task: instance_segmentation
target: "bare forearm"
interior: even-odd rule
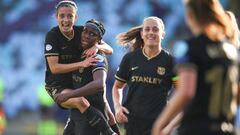
[[[177,114],[176,117],[167,125],[171,127],[171,129],[175,129],[174,128],[178,127],[178,125],[179,125],[183,115],[183,112],[181,112]]]
[[[122,97],[120,93],[120,90],[118,89],[114,89],[113,87],[112,93],[114,106],[115,110],[116,108],[116,107],[121,105]]]
[[[106,43],[107,42],[102,41],[100,45],[97,45],[97,46],[99,49],[100,50],[104,52],[104,53],[109,55],[113,53],[113,50],[111,46]]]
[[[51,72],[54,74],[68,73],[76,70],[82,67],[83,67],[83,66],[82,62],[77,62],[79,63],[64,64],[58,64],[54,66],[51,67]]]
[[[104,90],[105,86],[105,84],[98,80],[94,80],[96,81],[93,81],[87,84],[80,88],[73,90],[71,94],[70,94],[72,98],[74,97],[87,96],[92,95],[100,91]]]
[[[80,62],[72,63],[65,64],[59,63],[59,59],[58,56],[50,56],[52,57],[47,57],[47,61],[50,69],[53,74],[57,74],[66,73],[76,70],[82,67],[83,68],[91,66],[94,66],[95,64],[98,60],[93,56],[90,57],[85,59],[85,60]]]

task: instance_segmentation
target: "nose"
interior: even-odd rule
[[[70,19],[66,16],[65,16],[61,19],[64,21],[68,21]]]
[[[66,17],[63,18],[64,21],[68,21],[68,18]]]

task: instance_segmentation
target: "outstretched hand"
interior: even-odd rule
[[[54,101],[59,104],[60,104],[68,100],[69,99],[68,94],[69,93],[58,93],[54,95]]]

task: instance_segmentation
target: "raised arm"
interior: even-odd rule
[[[96,45],[99,49],[100,50],[104,52],[104,53],[109,55],[113,53],[113,49],[110,45],[105,42],[106,41],[101,40],[101,43]]]
[[[98,51],[99,50],[100,50],[106,54],[109,55],[113,53],[113,48],[108,44],[102,40],[101,39],[101,43],[99,43],[84,51],[83,53],[83,57],[89,57],[97,53]]]

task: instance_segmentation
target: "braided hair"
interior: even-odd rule
[[[103,38],[101,37],[105,34],[105,30],[106,31],[104,26],[103,23],[94,19],[90,19],[92,20],[88,20],[85,24],[85,26],[88,26],[95,29],[97,31],[101,38]]]

